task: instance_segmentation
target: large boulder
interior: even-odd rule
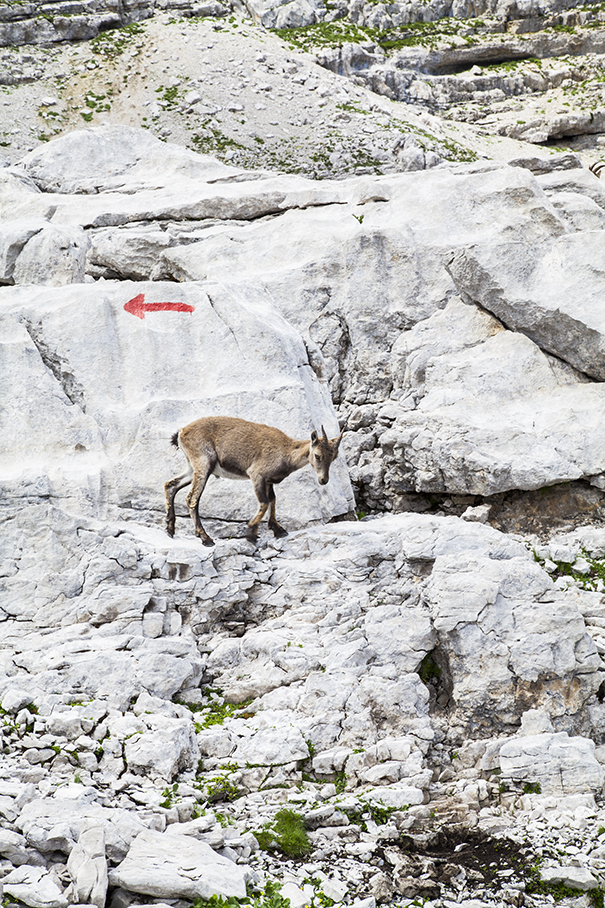
[[[499,753],[500,766],[503,778],[531,785],[539,785],[542,794],[560,796],[592,791],[598,795],[602,794],[605,772],[602,765],[596,759],[594,742],[586,738],[574,736],[562,732],[557,734],[547,733],[516,737],[503,744]]]
[[[246,894],[244,871],[240,866],[214,852],[210,846],[188,835],[173,835],[168,832],[162,833],[149,830],[140,834],[133,842],[127,856],[109,875],[110,884],[123,887],[129,891],[164,898],[209,899],[213,896],[244,898]]]

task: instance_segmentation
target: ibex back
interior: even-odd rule
[[[175,531],[175,495],[180,489],[192,484],[186,500],[197,536],[201,538],[204,545],[211,546],[215,544],[202,525],[198,508],[200,499],[210,475],[239,480],[251,479],[259,505],[258,513],[248,523],[246,538],[253,543],[257,540],[259,526],[265,514],[269,510],[268,526],[277,538],[288,534],[276,519],[274,486],[286,477],[310,463],[321,485],[328,483],[330,466],[337,456],[344,430],[335,438],[329,440],[322,425],[320,435],[313,430],[310,440],[295,440],[276,428],[232,417],[219,416],[202,418],[187,425],[173,436],[172,443],[184,453],[188,461],[188,470],[165,484],[167,515],[166,529],[171,537]]]

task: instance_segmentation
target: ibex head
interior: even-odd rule
[[[309,461],[314,470],[321,485],[327,484],[329,480],[329,473],[331,465],[338,455],[339,446],[346,428],[346,423],[337,437],[329,439],[322,424],[321,428],[321,436],[315,430],[311,434],[311,440],[309,456]]]

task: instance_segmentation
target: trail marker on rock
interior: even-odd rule
[[[165,311],[172,311],[193,313],[196,310],[194,306],[181,302],[166,302],[146,303],[144,294],[141,293],[136,296],[127,302],[124,306],[125,311],[138,317],[144,320],[146,312]]]

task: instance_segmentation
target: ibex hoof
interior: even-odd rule
[[[175,528],[174,525],[167,525],[166,527],[166,531],[170,538],[174,537],[175,532]]]
[[[270,525],[270,528],[274,534],[275,538],[282,538],[287,536],[289,534],[280,524]]]
[[[256,544],[258,540],[258,534],[253,531],[249,530],[248,529],[245,535],[246,540],[254,544]]]
[[[204,546],[208,546],[209,547],[214,546],[215,542],[212,539],[207,533],[197,530],[195,534],[198,538],[200,538]]]

